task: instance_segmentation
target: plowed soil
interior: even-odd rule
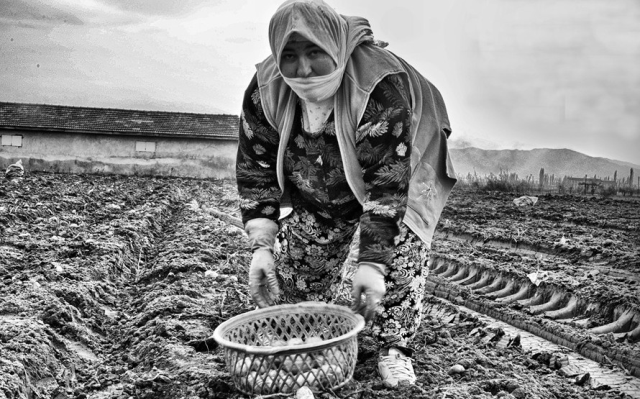
[[[26,174],[23,180],[0,182],[0,398],[245,398],[235,389],[223,362],[222,351],[210,337],[217,325],[228,318],[253,309],[246,278],[250,256],[244,231],[216,217],[216,211],[238,216],[234,181],[221,181],[61,174]],[[566,196],[542,198],[535,206],[523,209],[513,206],[511,195],[455,191],[443,215],[434,251],[439,256],[451,256],[466,262],[480,262],[526,274],[536,270],[550,271],[549,277],[586,295],[638,305],[639,218],[637,201]],[[485,326],[474,318],[463,318],[452,324],[427,315],[413,344],[417,385],[396,390],[385,389],[376,373],[377,347],[366,331],[360,335],[358,362],[353,381],[340,391],[315,395],[324,398],[618,398],[624,395],[610,390],[594,390],[587,384],[562,376],[552,354],[526,353],[516,345],[500,348],[476,335]],[[468,248],[461,251],[458,239],[463,236],[486,243],[518,241],[529,246],[527,254]],[[553,265],[544,254],[563,253],[567,263]],[[464,372],[451,374],[450,367],[462,364]]]

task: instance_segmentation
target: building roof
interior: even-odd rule
[[[177,137],[204,138],[208,139],[237,138],[239,121],[238,116],[222,114],[205,114],[103,108],[96,108],[52,105],[0,102],[0,130],[7,129],[35,130],[40,131],[144,136]]]

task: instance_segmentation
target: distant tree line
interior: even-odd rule
[[[581,178],[569,176],[558,177],[553,174],[547,174],[542,167],[537,177],[532,174],[521,178],[518,174],[501,169],[498,174],[479,175],[475,172],[464,175],[458,175],[459,184],[487,191],[497,191],[521,193],[539,193],[543,192],[565,194],[595,194],[607,196],[618,195],[640,195],[640,176],[636,177],[633,168],[630,169],[629,176],[618,179],[618,171],[616,170],[613,176],[599,177],[595,174],[592,178],[586,174]]]

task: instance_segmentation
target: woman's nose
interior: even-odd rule
[[[311,62],[305,57],[300,57],[298,61],[298,63],[296,73],[297,77],[302,78],[306,77],[310,77],[312,74]]]

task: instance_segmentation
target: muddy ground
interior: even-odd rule
[[[243,231],[216,217],[216,210],[237,216],[237,198],[233,181],[221,181],[61,174],[26,174],[23,180],[0,182],[0,398],[244,398],[234,388],[217,344],[210,338],[215,327],[228,318],[253,308],[247,289],[246,271],[250,259]],[[613,295],[616,301],[635,306],[638,300],[638,202],[565,196],[541,198],[536,206],[524,209],[514,207],[512,195],[455,190],[441,221],[434,251],[440,257],[450,256],[461,262],[478,262],[524,274],[540,268],[552,272],[549,278],[595,297]],[[525,353],[516,345],[502,349],[475,334],[485,326],[477,319],[461,317],[454,325],[427,315],[413,344],[418,385],[396,391],[385,389],[375,371],[377,349],[365,330],[360,336],[358,362],[353,382],[340,391],[316,395],[323,398],[491,398],[618,398],[624,395],[609,389],[598,390],[561,375],[550,354]],[[460,239],[480,240],[484,243],[522,241],[529,252],[460,245]],[[543,254],[562,253],[567,262],[560,265]],[[450,375],[449,370],[455,363],[465,366],[464,373]],[[573,282],[588,278],[579,287]]]
[[[637,329],[633,341],[626,337],[640,324],[640,198],[606,198],[591,196],[548,195],[538,196],[536,205],[517,207],[512,201],[518,197],[513,194],[458,189],[451,198],[439,222],[438,237],[434,244],[434,257],[443,261],[495,271],[517,282],[531,283],[532,274],[537,277],[536,284],[539,292],[556,293],[563,296],[563,302],[552,309],[562,308],[571,297],[579,302],[576,310],[559,322],[537,315],[531,315],[533,322],[546,326],[549,331],[564,330],[567,335],[579,336],[584,342],[593,342],[609,351],[616,351],[637,359],[640,352]],[[636,315],[631,322],[610,334],[594,336],[587,330],[613,322],[623,312],[631,312]],[[529,310],[516,303],[502,305],[493,303],[501,311],[523,318]],[[472,299],[490,302],[480,297],[487,296],[469,294]]]

